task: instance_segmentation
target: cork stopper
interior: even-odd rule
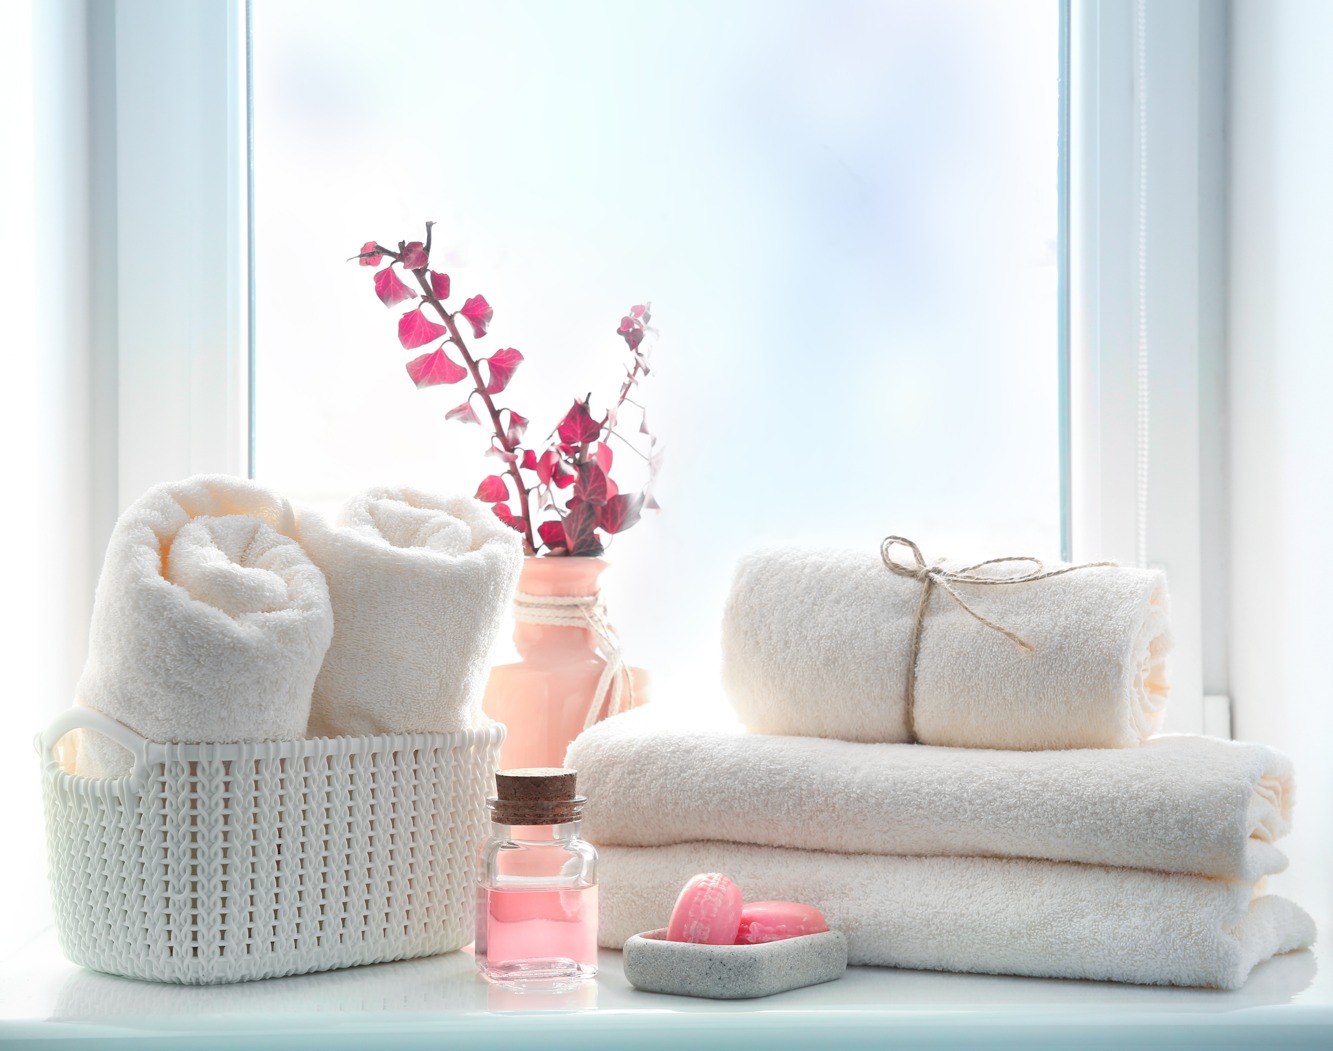
[[[530,768],[500,771],[496,773],[497,796],[488,801],[493,811],[493,820],[501,824],[518,825],[541,825],[558,824],[580,819],[585,798],[576,795],[576,771],[555,768]]]

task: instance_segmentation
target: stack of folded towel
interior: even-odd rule
[[[590,801],[584,831],[601,849],[602,941],[616,948],[635,932],[663,925],[681,884],[697,871],[724,871],[754,898],[808,901],[848,937],[849,962],[913,968],[1237,988],[1257,962],[1311,944],[1314,924],[1298,906],[1260,891],[1264,877],[1286,866],[1274,842],[1290,829],[1293,775],[1286,759],[1263,746],[1181,735],[1148,738],[1164,710],[1165,586],[1159,574],[1102,566],[1001,586],[952,584],[969,609],[939,590],[926,601],[915,668],[908,663],[923,580],[890,572],[878,558],[786,551],[753,556],[739,570],[724,625],[725,683],[749,733],[677,729],[651,708],[606,721],[575,740],[567,757]]]
[[[376,489],[350,500],[336,526],[309,512],[297,513],[284,497],[254,482],[223,476],[199,476],[153,488],[125,511],[113,530],[95,597],[87,661],[76,690],[77,703],[109,715],[149,740],[161,742],[247,742],[322,736],[459,731],[477,724],[489,652],[523,563],[520,539],[483,504],[469,498],[441,498],[408,489]],[[84,734],[77,750],[76,771],[89,776],[114,776],[129,770],[129,754],[97,735]]]

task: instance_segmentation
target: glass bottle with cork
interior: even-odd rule
[[[597,970],[597,855],[594,847],[579,837],[584,798],[575,794],[576,772],[540,767],[496,772],[497,795],[487,800],[492,816],[491,833],[479,852],[475,956],[479,972],[491,981],[511,983],[560,983],[593,977]]]

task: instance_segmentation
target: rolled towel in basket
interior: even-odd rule
[[[314,683],[333,632],[332,611],[324,578],[299,545],[291,505],[276,493],[247,480],[223,476],[200,476],[152,488],[123,513],[112,531],[94,601],[87,661],[76,690],[78,703],[108,715],[149,740],[168,743],[268,741],[304,737]],[[81,736],[75,770],[93,777],[125,773],[131,767],[128,752],[95,734]]]
[[[617,949],[633,934],[665,926],[682,884],[697,872],[722,871],[742,887],[747,899],[799,901],[819,907],[830,926],[847,937],[849,963],[929,970],[1103,980],[1142,984],[1238,989],[1256,964],[1273,956],[1310,946],[1316,933],[1312,919],[1294,903],[1274,895],[1255,897],[1254,885],[1147,871],[1040,861],[982,858],[929,858],[834,854],[723,843],[696,843],[654,848],[608,847],[599,850],[599,944]]]
[[[581,790],[592,800],[613,800],[615,804],[589,807],[583,834],[598,845],[653,846],[709,840],[860,854],[1022,857],[1157,870],[1249,881],[1285,869],[1286,857],[1274,843],[1290,830],[1294,778],[1288,758],[1261,745],[1185,735],[1156,737],[1140,748],[1023,752],[862,743],[672,727],[651,706],[596,725],[571,744],[565,765],[578,770]]]
[[[1168,637],[1166,581],[1160,572],[1105,565],[1089,566],[1039,579],[990,585],[955,579],[948,589],[935,585],[920,616],[919,653],[911,659],[925,580],[908,561],[905,573],[892,572],[878,552],[787,550],[756,552],[739,563],[724,616],[722,678],[742,723],[757,733],[829,737],[866,742],[907,742],[966,747],[1030,750],[1139,745],[1161,725],[1166,693],[1164,666]],[[1028,565],[968,567],[945,563],[940,569],[967,577],[1001,578]]]
[[[375,488],[347,501],[335,526],[313,512],[302,512],[300,523],[305,548],[327,578],[334,611],[334,637],[316,683],[309,730],[311,736],[457,732],[477,725],[489,654],[524,561],[520,535],[499,520],[487,505],[468,497],[439,497],[408,488]]]

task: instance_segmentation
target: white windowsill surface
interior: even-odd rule
[[[853,967],[840,981],[753,1001],[708,1001],[643,993],[627,985],[617,952],[602,952],[600,977],[574,993],[519,995],[489,985],[476,977],[470,951],[426,959],[227,986],[181,988],[99,975],[66,962],[50,929],[0,963],[0,1042],[50,1049],[77,1046],[141,1048],[187,1046],[195,1051],[217,1048],[436,1048],[541,1049],[729,1047],[795,1048],[930,1047],[1114,1048],[1199,1047],[1328,1048],[1333,1045],[1333,973],[1321,959],[1323,945],[1259,964],[1244,987],[1235,993]]]
[[[326,1051],[484,1048],[488,1051],[699,1050],[910,1048],[1132,1049],[1181,1048],[1333,1049],[1333,896],[1329,860],[1333,858],[1333,802],[1312,793],[1299,802],[1292,836],[1282,841],[1292,865],[1262,888],[1303,905],[1319,924],[1315,947],[1261,963],[1235,992],[854,967],[840,980],[763,999],[725,1002],[655,995],[628,986],[618,952],[602,952],[600,976],[572,995],[516,995],[480,980],[469,950],[431,958],[231,985],[190,987],[135,981],[92,972],[68,962],[60,950],[41,881],[14,882],[2,896],[9,907],[8,922],[0,922],[0,1045],[55,1051],[68,1047],[261,1051],[273,1047]],[[37,875],[22,840],[13,837],[0,873]],[[35,814],[40,803],[30,798],[22,809]]]

